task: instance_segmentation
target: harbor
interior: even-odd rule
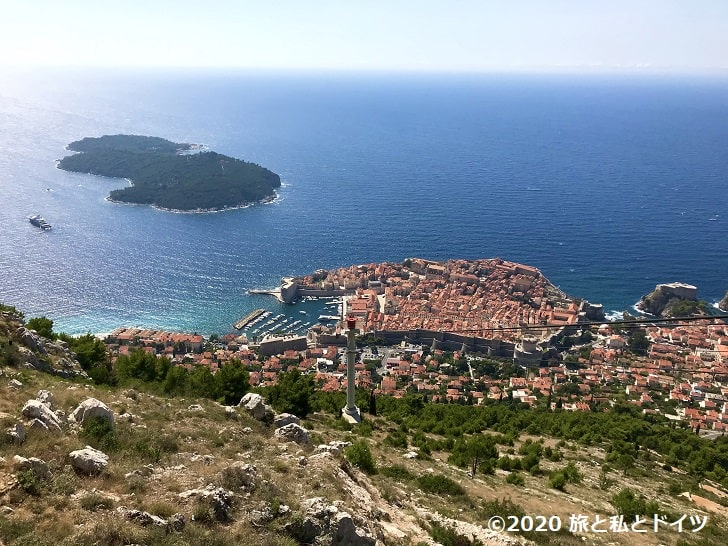
[[[325,325],[329,327],[341,319],[343,308],[342,298],[304,296],[298,299],[293,303],[280,306],[261,307],[252,311],[232,325],[250,340],[259,340],[271,334],[289,334],[305,336],[310,328],[316,325]],[[250,290],[249,293],[256,294],[277,295],[276,290]]]

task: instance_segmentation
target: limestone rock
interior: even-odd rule
[[[233,420],[237,420],[238,416],[236,409],[232,406],[225,406],[225,413],[227,418]]]
[[[185,518],[183,514],[179,513],[175,513],[169,518],[167,522],[169,530],[173,532],[182,532],[185,526]]]
[[[339,512],[334,517],[332,546],[342,545],[343,546],[374,546],[376,543],[376,539],[363,530],[357,527],[351,515],[345,512]]]
[[[71,465],[76,469],[83,473],[91,475],[100,473],[105,470],[108,465],[109,457],[104,453],[87,445],[84,449],[74,451],[69,454]]]
[[[304,510],[304,519],[297,519],[285,526],[285,530],[297,541],[308,544],[329,544],[339,546],[376,546],[377,540],[369,532],[358,526],[350,514],[339,510],[334,504],[328,504],[322,497],[310,498],[301,503]]]
[[[94,398],[88,398],[78,405],[78,407],[73,411],[69,417],[70,421],[82,424],[87,420],[94,417],[98,417],[107,421],[113,425],[114,421],[113,412],[102,402]]]
[[[27,425],[27,430],[32,430],[37,432],[46,433],[50,432],[49,427],[42,421],[40,419],[34,418]]]
[[[37,400],[45,404],[49,408],[53,408],[55,402],[53,394],[47,390],[40,390],[36,396],[36,400]]]
[[[22,423],[15,423],[14,425],[6,429],[6,433],[11,439],[15,444],[21,444],[25,441],[26,433],[25,428]]]
[[[27,347],[22,346],[18,346],[17,350],[19,357],[22,362],[21,367],[28,369],[40,369],[42,368],[36,355],[32,350]]]
[[[256,393],[247,393],[241,400],[238,406],[245,408],[256,420],[270,422],[273,417],[273,411],[271,407],[266,404],[261,396]]]
[[[300,425],[300,419],[296,416],[292,414],[288,413],[281,413],[283,414],[275,415],[273,423],[276,428],[279,428],[291,423],[296,423],[294,424]]]
[[[204,412],[204,408],[199,404],[193,404],[187,407],[188,411],[195,412]]]
[[[718,304],[718,308],[724,312],[728,312],[728,292],[726,292],[725,296],[722,298]]]
[[[122,506],[117,509],[117,511],[121,516],[142,526],[148,526],[150,525],[162,527],[167,527],[168,521],[162,518],[140,510],[126,508]]]
[[[44,423],[50,430],[60,433],[61,429],[60,422],[56,414],[47,406],[43,403],[37,400],[29,400],[24,406],[21,412],[23,416],[33,419],[38,419]]]
[[[292,441],[300,445],[308,445],[310,441],[308,430],[295,423],[290,423],[274,431],[274,436],[280,440],[285,441]]]
[[[221,474],[222,482],[233,488],[238,487],[247,491],[251,491],[255,489],[258,474],[256,466],[238,461],[222,470]]]
[[[129,479],[136,476],[143,477],[148,477],[152,475],[154,471],[154,465],[148,464],[143,467],[134,470],[124,475],[125,479]]]
[[[13,389],[19,389],[23,387],[23,383],[17,380],[17,379],[13,379],[9,381],[8,386]]]
[[[13,459],[13,466],[16,471],[23,471],[32,470],[36,476],[42,479],[47,479],[51,477],[51,473],[47,463],[40,459],[35,457],[27,458],[21,456],[15,455]]]
[[[319,453],[326,452],[330,453],[334,455],[338,455],[347,447],[351,446],[353,444],[351,442],[341,441],[333,441],[328,444],[320,444],[315,448],[315,452]]]
[[[34,331],[21,326],[15,332],[15,336],[17,340],[31,350],[45,355],[47,352],[43,344],[40,336]]]
[[[178,494],[181,499],[188,499],[192,497],[199,497],[208,501],[214,513],[215,517],[218,521],[229,521],[233,498],[233,493],[217,486],[217,488],[210,484],[206,488],[189,490]]]

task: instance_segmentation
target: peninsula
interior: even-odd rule
[[[534,359],[541,358],[536,345],[547,346],[554,336],[578,330],[580,322],[604,319],[602,306],[570,297],[549,282],[537,268],[500,259],[431,261],[419,258],[410,258],[401,263],[366,264],[331,270],[320,270],[308,276],[283,279],[280,289],[280,301],[292,302],[301,297],[343,297],[341,315],[355,317],[360,331],[393,344],[407,339],[436,344],[454,350],[464,348],[494,355],[505,354],[514,355],[514,345],[523,343],[523,334],[527,329]],[[336,326],[329,328],[319,326],[312,335],[329,343],[336,343]]]
[[[172,142],[161,138],[135,135],[107,135],[95,138],[88,137],[68,145],[68,149],[79,153],[65,157],[59,161],[58,167],[67,171],[93,174],[110,177],[129,179],[131,186],[111,191],[109,199],[115,202],[153,205],[165,209],[183,211],[216,211],[269,201],[275,198],[275,189],[280,187],[280,176],[259,165],[209,151],[198,145]]]

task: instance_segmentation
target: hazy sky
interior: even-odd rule
[[[596,71],[728,72],[728,0],[312,0],[0,0],[0,64],[21,65],[248,67],[265,68],[486,71]]]

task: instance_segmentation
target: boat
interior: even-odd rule
[[[40,215],[29,216],[29,220],[31,224],[44,230],[50,230],[52,226]]]
[[[303,315],[306,315],[307,313],[308,312],[304,310],[300,310],[299,313]]]

